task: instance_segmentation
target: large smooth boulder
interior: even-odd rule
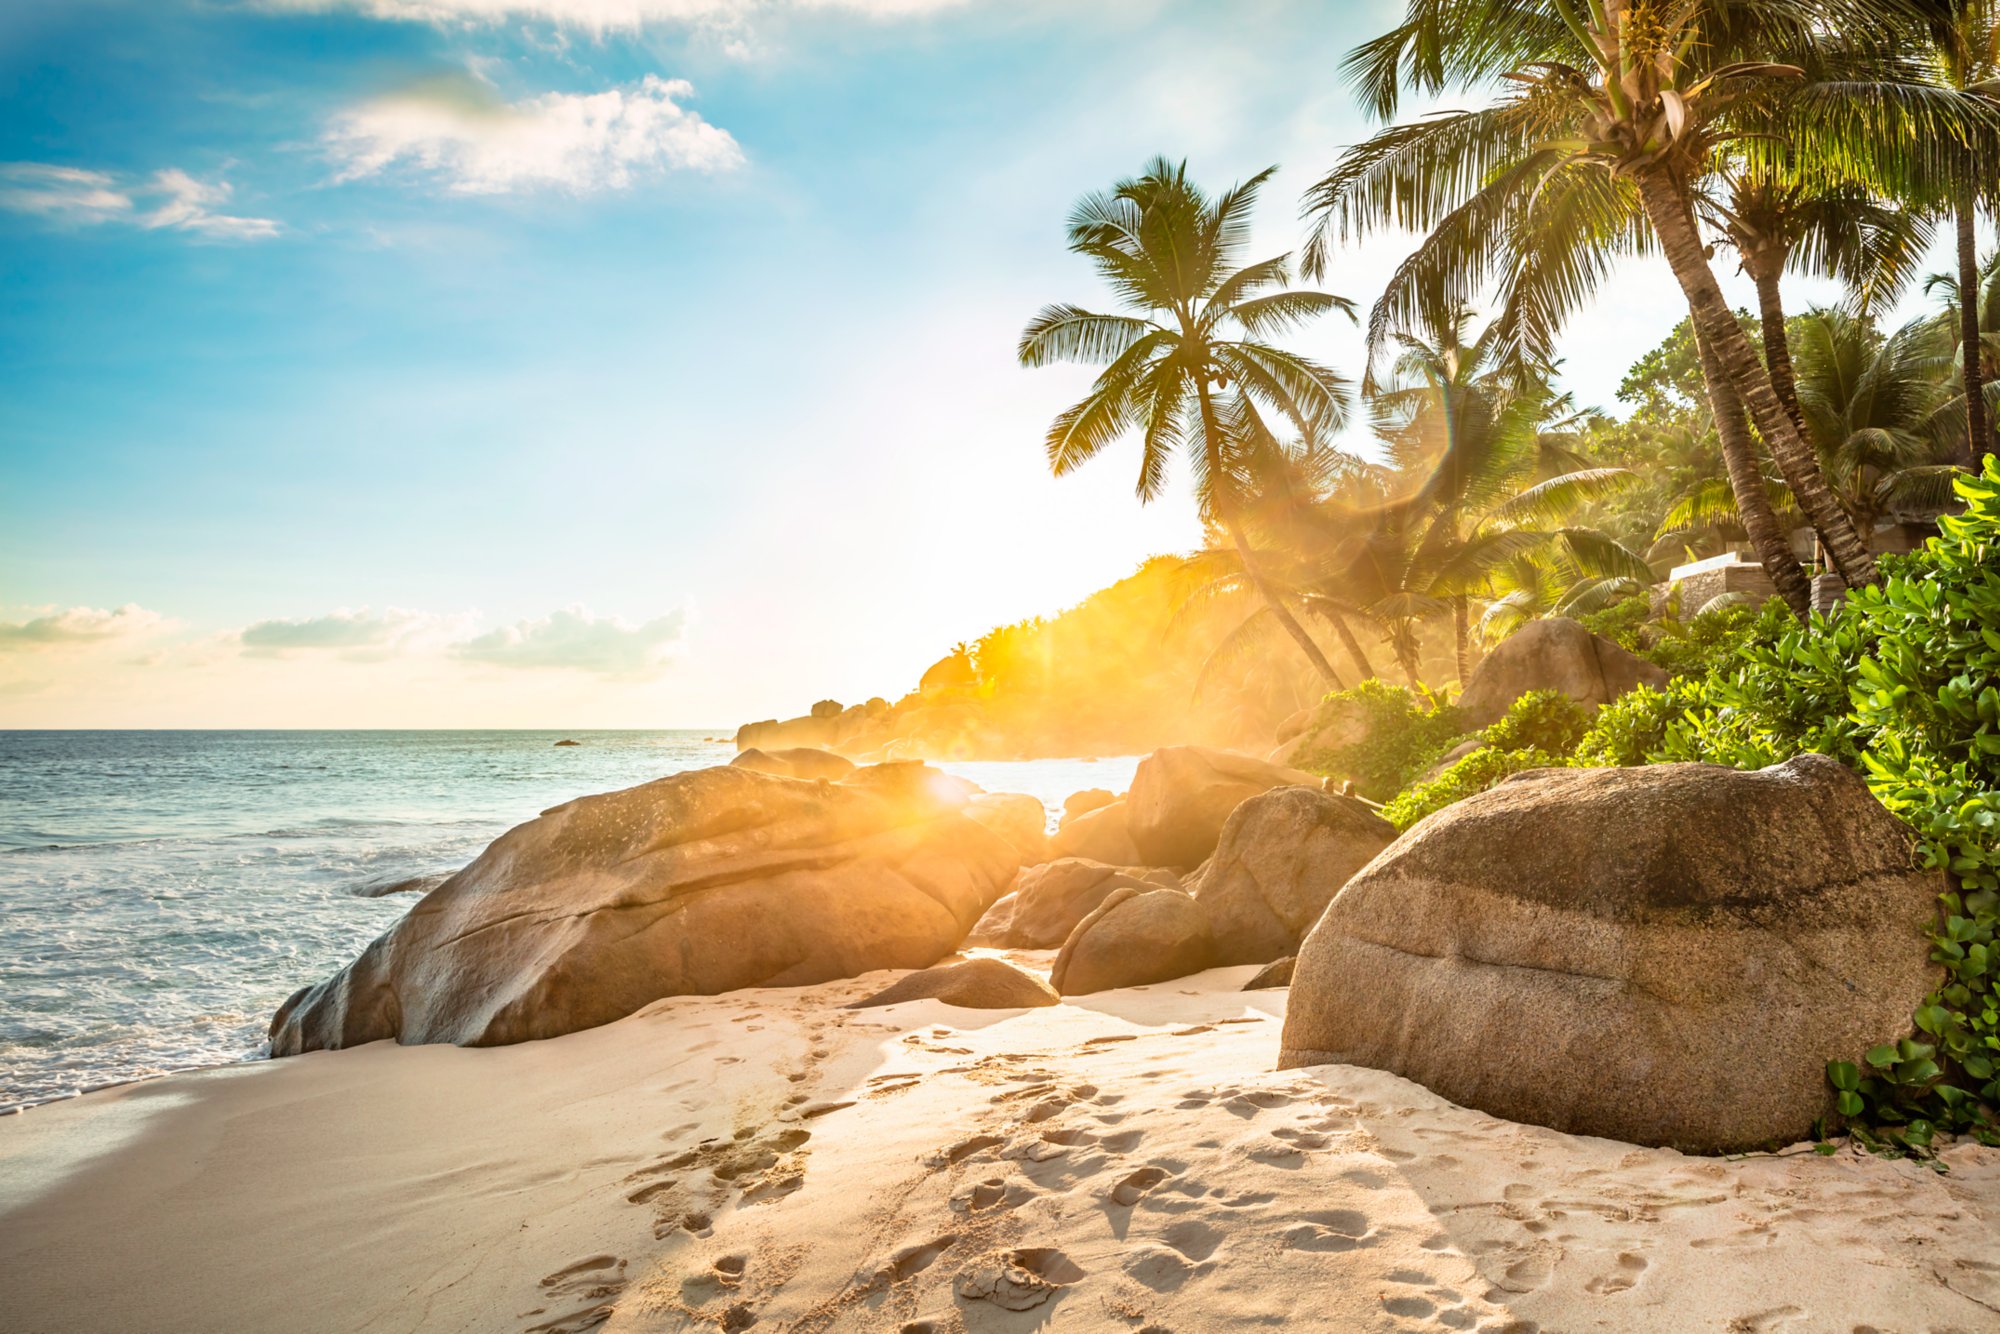
[[[1225,824],[1214,855],[1190,884],[1191,893],[1207,912],[1216,942],[1218,965],[1264,963],[1295,952],[1331,900],[1351,877],[1397,839],[1397,830],[1360,800],[1309,787],[1287,786],[1262,793],[1241,803]]]
[[[1118,889],[1180,888],[1179,879],[1171,870],[1112,866],[1082,858],[1063,858],[1022,871],[1013,894],[993,907],[975,930],[976,943],[989,943],[1008,948],[1041,949],[1060,947],[1078,924]],[[1002,924],[995,920],[1007,904],[1007,920]]]
[[[1666,671],[1591,633],[1575,620],[1559,617],[1531,621],[1495,647],[1476,667],[1457,705],[1468,729],[1482,728],[1498,720],[1521,695],[1538,690],[1557,690],[1589,708],[1603,705],[1641,684],[1663,686],[1668,678]]]
[[[1049,840],[1049,854],[1056,858],[1081,858],[1113,865],[1133,865],[1142,860],[1129,828],[1127,802],[1119,800],[1067,820]]]
[[[339,974],[288,999],[271,1024],[274,1056],[381,1040],[495,1045],[549,1037],[609,1022],[667,996],[816,983],[882,969],[923,969],[949,954],[1015,875],[1019,856],[1005,840],[964,816],[946,776],[911,765],[861,771],[850,784],[805,783],[727,766],[673,775],[641,786],[564,803],[501,836],[473,863],[426,896]]]
[[[1138,856],[1130,860],[1149,865],[1195,867],[1214,851],[1225,821],[1243,801],[1275,787],[1300,784],[1320,786],[1318,777],[1238,753],[1199,746],[1174,746],[1156,750],[1139,763],[1126,799],[1127,826]]]
[[[1758,772],[1687,763],[1624,769],[1530,771],[1428,817],[1346,885],[1311,932],[1298,957],[1282,1039],[1281,1068],[1336,1062],[1380,1068],[1419,1081],[1446,1098],[1508,1119],[1690,1152],[1718,1152],[1801,1140],[1831,1104],[1823,1066],[1910,1032],[1913,1009],[1938,980],[1928,936],[1943,878],[1912,869],[1909,831],[1876,802],[1858,776],[1826,756],[1807,755]]]
[[[969,799],[964,809],[966,816],[1005,838],[1017,851],[1021,865],[1032,865],[1048,860],[1047,810],[1039,799],[1031,795],[1018,793],[978,793]]]
[[[962,1008],[1003,1009],[1052,1006],[1060,1003],[1060,996],[1043,980],[997,959],[979,958],[953,964],[941,965],[909,974],[883,990],[846,1006],[850,1009],[874,1008],[916,1000],[933,999]]]
[[[757,749],[744,750],[731,761],[732,766],[772,775],[807,780],[839,781],[852,773],[857,766],[850,760],[832,752],[810,747],[797,747],[770,752]]]
[[[1187,894],[1177,889],[1124,887],[1115,891],[1076,927],[1064,944],[1052,969],[1050,983],[1060,994],[1068,996],[1165,981],[1213,967],[1214,944],[1203,909]]]

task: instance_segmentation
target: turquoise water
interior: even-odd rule
[[[270,1012],[291,992],[341,967],[416,901],[414,893],[379,894],[386,886],[458,870],[502,831],[566,800],[728,760],[735,750],[705,731],[107,732],[0,732],[0,1110],[111,1083],[258,1055]],[[1056,811],[1067,793],[1091,786],[1125,789],[1136,760],[1114,759],[945,764],[989,789],[1032,792]]]

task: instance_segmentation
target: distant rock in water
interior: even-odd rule
[[[1468,1108],[1573,1133],[1708,1154],[1801,1140],[1833,1105],[1823,1067],[1909,1034],[1914,1009],[1942,975],[1929,943],[1944,876],[1912,869],[1908,828],[1879,804],[1860,777],[1831,758],[1811,753],[1754,773],[1701,764],[1529,771],[1430,816],[1398,839],[1336,895],[1300,950],[1283,1030],[1279,1067],[1342,1063],[1392,1071]]]
[[[376,898],[405,893],[422,894],[436,888],[450,878],[448,874],[438,873],[385,880],[365,882],[354,887],[351,892],[357,897]]]
[[[573,739],[563,739],[553,743],[556,748],[566,747],[577,747],[583,743]]]
[[[382,1040],[496,1045],[550,1037],[616,1020],[666,996],[817,983],[876,970],[925,968],[951,953],[1015,875],[1019,853],[1003,839],[961,813],[969,787],[917,764],[860,770],[848,784],[805,783],[727,766],[678,774],[629,789],[570,801],[499,837],[476,861],[440,886],[337,975],[288,999],[271,1021],[272,1052],[277,1056]]]
[[[997,959],[979,958],[955,964],[943,965],[912,973],[880,992],[846,1006],[850,1009],[874,1008],[916,1000],[935,999],[961,1008],[1002,1009],[1051,1006],[1061,1003],[1058,994],[1042,980]]]

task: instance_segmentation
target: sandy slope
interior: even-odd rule
[[[1855,1156],[1706,1160],[1512,1125],[1454,1107],[1395,1077],[1341,1066],[1271,1073],[1285,992],[1237,993],[1245,968],[1039,1011],[975,1013],[926,1002],[856,1013],[836,1008],[887,979],[671,1001],[601,1030],[494,1051],[377,1046],[160,1080],[0,1119],[0,1328],[12,1331],[1121,1330],[1317,1329],[1975,1331],[2000,1330],[2000,1152],[1954,1148],[1950,1174]]]

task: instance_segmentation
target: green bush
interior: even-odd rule
[[[1409,690],[1371,678],[1350,689],[1328,695],[1316,711],[1311,727],[1314,731],[1331,728],[1352,739],[1310,751],[1298,758],[1298,767],[1353,783],[1358,794],[1378,802],[1395,795],[1426,769],[1464,733],[1456,708],[1434,697],[1421,697]]]
[[[1740,647],[1781,626],[1790,617],[1781,600],[1772,598],[1760,606],[1740,604],[1703,612],[1683,621],[1672,614],[1653,618],[1648,597],[1641,594],[1579,619],[1587,629],[1652,662],[1676,677],[1705,675],[1711,668],[1734,654]]]
[[[1478,733],[1481,744],[1435,776],[1407,788],[1384,807],[1384,818],[1403,831],[1428,814],[1489,788],[1511,774],[1534,768],[1561,767],[1589,726],[1589,713],[1585,708],[1559,691],[1543,690],[1519,696],[1503,717]]]
[[[1506,750],[1494,745],[1484,745],[1462,757],[1432,779],[1418,783],[1396,797],[1383,808],[1383,817],[1402,832],[1429,814],[1484,791],[1510,775],[1531,769],[1565,766],[1563,758],[1538,749]]]
[[[1663,691],[1642,684],[1601,708],[1575,749],[1572,762],[1581,767],[1631,767],[1645,764],[1664,744],[1669,723],[1682,715],[1687,707],[1684,688],[1673,682]]]
[[[1505,751],[1538,750],[1560,756],[1569,755],[1590,727],[1590,712],[1559,690],[1541,690],[1527,693],[1516,699],[1505,715],[1482,731],[1481,738],[1486,744]]]
[[[2000,468],[1989,458],[1984,475],[1955,483],[1968,511],[1941,521],[1941,536],[1910,557],[1883,559],[1883,583],[1851,592],[1835,616],[1782,627],[1760,616],[1752,636],[1704,678],[1609,707],[1578,752],[1622,756],[1651,736],[1647,760],[1703,760],[1754,769],[1809,750],[1827,753],[1861,770],[1878,800],[1913,827],[1918,863],[1951,876],[1933,938],[1933,958],[1947,969],[1944,981],[1913,1016],[1919,1036],[1873,1048],[1861,1063],[1833,1062],[1828,1069],[1844,1112],[1863,1118],[1893,1145],[1922,1149],[1940,1125],[2000,1145],[2000,947],[1995,938],[2000,925]]]

